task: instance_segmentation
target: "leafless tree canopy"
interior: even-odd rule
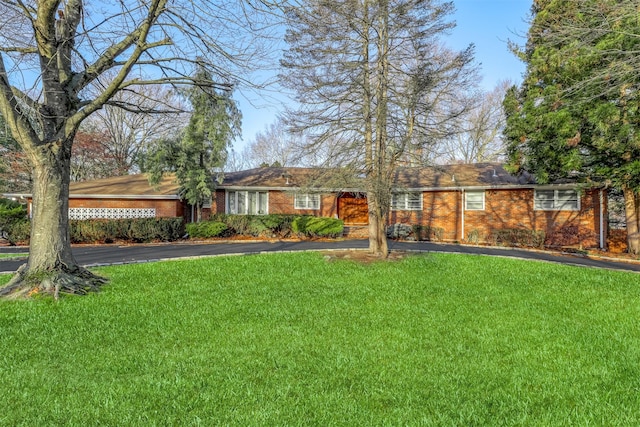
[[[447,18],[453,10],[453,3],[434,0],[345,0],[339,1],[309,0],[287,10],[288,26],[286,40],[289,45],[282,62],[286,70],[282,77],[284,84],[295,92],[299,108],[288,113],[289,124],[294,131],[303,132],[310,137],[307,147],[312,151],[323,145],[328,159],[363,174],[366,178],[369,213],[370,251],[379,254],[387,254],[385,224],[390,204],[391,178],[401,158],[410,153],[417,153],[454,131],[454,120],[468,109],[460,94],[475,82],[471,48],[461,52],[455,52],[443,46],[440,39],[454,25]]]
[[[473,163],[498,161],[504,158],[505,149],[502,137],[505,120],[502,103],[507,90],[513,83],[506,81],[500,83],[492,90],[484,92],[475,92],[469,95],[468,104],[472,107],[457,120],[457,132],[435,144],[432,150],[426,153],[427,159],[423,160],[444,164],[459,163]]]

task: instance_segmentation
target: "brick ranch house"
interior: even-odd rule
[[[496,230],[519,229],[544,231],[546,246],[561,246],[580,245],[586,248],[606,248],[608,219],[606,190],[598,188],[581,188],[575,183],[566,182],[547,185],[537,185],[533,176],[526,174],[515,176],[507,173],[501,163],[486,163],[399,169],[395,176],[389,224],[419,225],[441,230],[441,239],[445,241],[469,241],[471,236],[482,243]],[[212,199],[212,212],[235,214],[306,214],[334,217],[344,220],[346,226],[366,226],[368,222],[367,201],[360,188],[343,177],[323,175],[322,170],[299,168],[260,168],[225,174]]]
[[[564,246],[579,245],[586,248],[606,248],[608,219],[606,190],[598,188],[583,188],[572,182],[537,185],[533,177],[527,174],[516,176],[510,174],[498,163],[401,168],[396,174],[388,224],[420,225],[438,231],[442,241],[487,241],[493,232],[510,229],[544,231],[546,246]],[[367,201],[357,180],[321,169],[305,168],[258,168],[245,171],[226,173],[218,184],[211,202],[203,210],[204,219],[212,213],[243,214],[304,214],[341,218],[348,227],[366,226],[368,222]],[[145,175],[133,175],[70,184],[70,219],[150,217],[183,217],[188,222],[194,218],[193,208],[180,199],[172,176],[166,176],[157,188],[151,188]]]

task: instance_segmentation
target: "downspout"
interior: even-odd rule
[[[464,201],[465,190],[461,188],[461,235],[460,239],[461,243],[464,239],[465,233],[465,218],[464,213],[465,215],[465,208],[464,210],[465,204],[465,199]]]
[[[599,228],[600,234],[600,249],[604,250],[606,247],[605,237],[604,230],[604,191],[602,188],[600,191],[600,224]]]

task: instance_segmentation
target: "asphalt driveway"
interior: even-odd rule
[[[79,264],[87,267],[145,262],[181,258],[274,252],[364,249],[368,247],[368,240],[344,240],[342,241],[300,241],[205,243],[178,243],[142,245],[112,245],[78,246],[73,247],[73,252]],[[640,272],[640,263],[589,257],[551,252],[506,248],[484,247],[426,242],[411,242],[389,241],[390,250],[456,253],[508,257],[606,269]],[[0,273],[10,273],[16,271],[19,266],[23,264],[24,260],[7,259],[0,261]],[[12,247],[1,247],[0,253],[27,252],[28,248]]]

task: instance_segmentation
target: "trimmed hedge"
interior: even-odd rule
[[[306,223],[305,235],[319,237],[338,237],[342,235],[344,230],[344,222],[339,219],[324,217],[310,217]]]
[[[286,237],[292,233],[292,223],[296,217],[295,215],[278,215],[274,214],[266,215],[242,215],[216,214],[211,217],[209,222],[220,222],[226,224],[229,230],[228,234],[243,235],[258,237],[260,236],[275,237]]]
[[[203,222],[195,223],[190,223],[186,224],[186,230],[190,238],[204,238],[221,237],[227,235],[229,231],[229,227],[222,222],[216,221],[207,221]]]
[[[139,243],[157,241],[174,241],[180,239],[185,233],[185,228],[182,218],[135,218],[131,219],[120,219],[110,220],[104,219],[82,220],[69,221],[71,241],[73,243],[94,243],[98,242],[111,243],[116,240],[121,240]]]
[[[241,215],[215,214],[209,221],[199,224],[220,223],[227,226],[226,235],[241,235],[259,237],[276,237],[283,238],[293,234],[301,236],[320,237],[337,237],[343,235],[344,225],[343,221],[338,219],[305,215]],[[206,236],[196,231],[191,232],[191,226],[187,225],[188,234],[193,237],[220,237],[218,236]],[[199,226],[193,226],[197,230]]]
[[[19,242],[28,241],[30,234],[30,224],[27,215],[26,207],[14,201],[7,199],[0,199],[0,236],[8,241],[12,246]]]

